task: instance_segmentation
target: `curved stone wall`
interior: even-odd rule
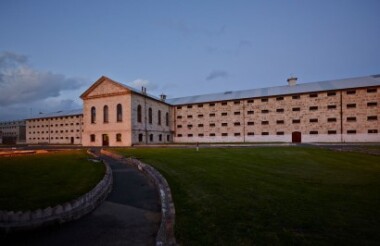
[[[151,180],[157,187],[160,195],[161,211],[162,216],[161,221],[160,227],[156,237],[156,245],[160,246],[163,245],[176,245],[176,241],[174,232],[175,218],[175,209],[171,193],[170,188],[165,178],[155,169],[149,165],[141,162],[139,160],[131,158],[125,158],[122,156],[102,149],[100,153],[110,156],[119,160],[127,164],[135,167],[139,170]]]
[[[19,230],[26,230],[44,226],[53,224],[62,223],[78,219],[90,212],[103,202],[112,189],[113,178],[111,169],[105,162],[106,171],[104,177],[91,191],[71,201],[52,207],[48,207],[44,209],[39,209],[32,211],[10,211],[0,210],[0,230],[8,232]]]

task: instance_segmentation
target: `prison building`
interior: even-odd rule
[[[37,115],[37,116],[26,119],[26,142],[29,144],[75,144],[79,145],[82,144],[83,120],[83,113],[82,109],[73,110],[61,111],[50,113]]]
[[[25,128],[26,124],[25,120],[17,120],[13,121],[4,121],[0,122],[0,144],[25,144],[26,139],[26,135]]]
[[[83,101],[83,146],[130,146],[136,144],[159,144],[172,142],[172,128],[171,115],[173,114],[171,105],[165,102],[165,96],[163,95],[159,98],[149,95],[144,88],[140,91],[102,76],[87,90],[80,96]]]
[[[274,87],[241,91],[229,91],[220,93],[170,99],[166,102],[173,106],[174,128],[175,135],[173,141],[178,143],[195,142],[342,142],[380,142],[379,127],[380,75],[365,77],[297,84],[297,78],[289,78],[287,85]]]

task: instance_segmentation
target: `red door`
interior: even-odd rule
[[[293,132],[292,135],[292,143],[301,143],[301,132]]]

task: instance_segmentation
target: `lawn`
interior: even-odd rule
[[[357,153],[336,152],[319,148],[295,147],[258,147],[256,148],[226,148],[202,149],[198,152],[193,149],[152,148],[122,149],[113,150],[128,156],[134,156],[158,169],[166,178],[171,188],[176,209],[176,238],[183,245],[357,245],[380,244],[380,157]]]
[[[0,157],[0,210],[30,210],[52,206],[74,199],[92,189],[103,177],[105,172],[104,164],[94,163],[87,160],[88,156],[85,151],[66,151],[56,153],[11,157]]]

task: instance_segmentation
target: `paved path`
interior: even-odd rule
[[[160,212],[159,197],[153,184],[143,175],[131,167],[124,165],[117,161],[108,157],[102,156],[110,165],[113,171],[114,182],[112,191],[104,203],[88,215],[76,221],[39,230],[33,232],[12,234],[5,236],[0,234],[0,245],[52,245],[56,246],[60,245],[64,246],[71,245],[154,245],[161,218]]]

